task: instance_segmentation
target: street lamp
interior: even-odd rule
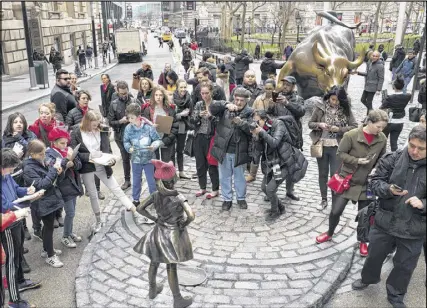
[[[295,18],[297,26],[297,43],[299,43],[299,38],[300,26],[302,22],[302,18],[300,16],[298,10],[295,17]]]

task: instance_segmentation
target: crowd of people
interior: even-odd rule
[[[426,145],[425,116],[425,87],[424,83],[423,109],[418,120],[422,123],[411,131],[406,148],[398,149],[398,139],[403,127],[406,106],[411,98],[405,91],[414,61],[410,53],[399,65],[392,61],[394,93],[384,96],[380,109],[372,109],[372,97],[383,89],[384,65],[377,50],[371,53],[366,72],[353,72],[366,77],[362,101],[368,110],[362,126],[356,122],[346,89],[335,86],[316,102],[307,127],[303,127],[302,119],[306,112],[303,99],[297,93],[296,78],[285,75],[280,89],[276,88],[276,72],[283,64],[275,63],[270,52],[266,53],[262,68],[262,81],[258,82],[254,71],[249,68],[254,59],[244,50],[232,60],[229,55],[219,60],[206,51],[198,68],[194,67],[191,45],[184,43],[182,47],[182,65],[187,68],[182,80],[167,62],[157,79],[147,61],[133,74],[131,87],[139,92],[135,98],[125,80],[113,82],[108,74],[101,74],[99,112],[90,108],[92,93],[77,86],[77,77],[62,69],[56,70],[56,83],[51,93],[50,102],[41,104],[38,109],[39,117],[30,126],[22,113],[10,114],[2,140],[2,221],[12,224],[5,226],[2,222],[2,243],[6,253],[6,275],[11,307],[27,307],[18,294],[27,289],[39,287],[39,283],[24,278],[23,273],[31,270],[24,258],[24,239],[39,238],[44,243],[40,253],[48,265],[56,268],[64,265],[59,258],[62,251],[53,247],[54,228],[63,227],[62,245],[67,248],[75,248],[82,239],[73,229],[77,198],[86,194],[89,198],[95,219],[93,231],[98,232],[102,226],[99,200],[105,198],[100,189],[101,181],[127,210],[134,212],[140,206],[142,173],[144,173],[150,195],[157,191],[153,159],[178,165],[178,178],[185,181],[197,177],[200,190],[194,193],[196,197],[210,199],[222,197],[222,211],[231,211],[234,198],[240,210],[249,208],[246,201],[248,184],[258,177],[260,164],[262,177],[261,188],[270,207],[264,219],[273,222],[286,212],[286,201],[278,197],[278,188],[286,181],[286,197],[292,200],[301,200],[293,186],[305,176],[308,163],[303,151],[303,129],[310,129],[312,142],[311,155],[317,159],[321,201],[316,209],[323,210],[328,206],[328,185],[331,189],[332,199],[328,231],[315,237],[318,244],[330,241],[348,202],[357,203],[360,211],[369,206],[377,195],[379,202],[371,243],[360,242],[360,256],[368,256],[361,279],[353,287],[360,289],[379,281],[381,265],[387,254],[396,249],[395,266],[387,282],[389,300],[394,306],[403,303],[403,297],[425,240],[425,167]],[[111,154],[110,135],[112,131],[121,155],[124,177],[121,187],[113,173],[116,160]],[[196,159],[196,174],[187,174],[184,169],[184,154]],[[30,207],[34,231],[31,236],[26,223],[26,207]],[[345,179],[350,179],[350,185],[340,190],[330,186],[331,178],[344,186]],[[37,193],[32,202],[14,203],[16,198]],[[171,119],[170,130],[159,129],[163,118]],[[392,153],[385,154],[388,135]],[[132,191],[131,199],[124,193],[130,187]],[[106,163],[99,163],[100,157],[109,157]],[[207,174],[211,179],[211,188],[207,187]],[[145,219],[143,223],[152,224],[153,220]]]

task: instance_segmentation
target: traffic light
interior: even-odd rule
[[[186,4],[187,10],[196,10],[196,2],[194,1],[186,1]]]

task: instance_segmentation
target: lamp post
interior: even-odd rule
[[[94,2],[90,2],[91,23],[92,25],[92,34],[93,48],[95,63],[95,69],[97,69],[99,68],[98,63],[98,54],[96,40],[95,20],[94,13],[94,6],[93,8]]]
[[[25,36],[26,46],[28,64],[29,64],[30,86],[30,90],[38,90],[39,88],[37,85],[35,70],[33,59],[31,42],[30,37],[29,27],[28,23],[27,12],[26,8],[25,1],[21,1],[22,12],[23,16],[23,20]]]
[[[302,19],[299,14],[297,10],[296,18],[295,16],[297,27],[297,43],[299,43],[299,38],[300,26],[302,22]]]

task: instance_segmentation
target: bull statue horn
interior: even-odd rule
[[[360,53],[358,58],[356,60],[349,62],[348,67],[349,70],[358,68],[363,62],[365,57],[365,55],[367,50],[364,50],[364,51]]]
[[[323,17],[336,24],[350,29],[357,29],[362,23],[363,22],[359,22],[358,24],[349,25],[341,21],[329,12],[324,11],[322,12],[315,13],[319,16]]]
[[[327,64],[326,59],[320,55],[318,47],[318,42],[317,40],[313,43],[312,50],[313,56],[316,63],[322,66],[326,66]]]

